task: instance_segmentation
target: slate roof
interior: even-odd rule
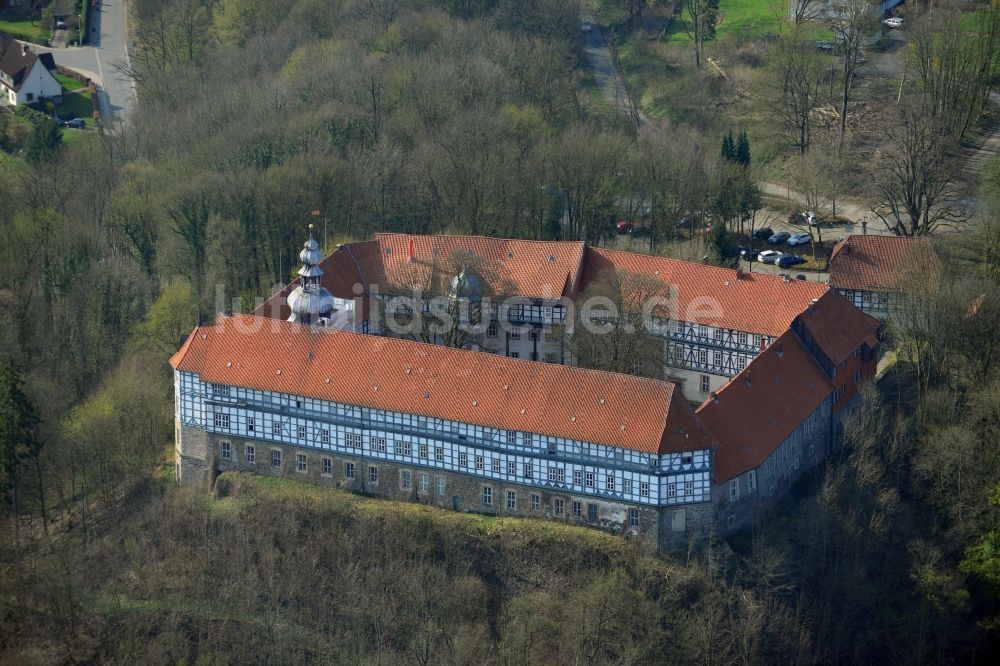
[[[196,328],[170,362],[173,368],[199,374],[204,381],[280,392],[368,407],[453,420],[495,428],[530,432],[652,453],[688,451],[715,447],[715,440],[701,424],[676,384],[626,375],[523,360],[408,341],[298,325],[273,319],[243,315],[221,318],[213,325]]]
[[[940,279],[941,265],[928,238],[922,237],[852,235],[835,245],[830,262],[830,285],[839,289],[874,291],[895,291],[901,286],[900,281],[915,271],[934,280]]]
[[[714,473],[716,482],[724,482],[760,465],[833,392],[834,386],[792,330],[782,335],[763,351],[740,373],[696,409],[698,417],[720,444],[716,451]]]
[[[23,50],[21,44],[10,36],[5,34],[0,34],[0,72],[10,78],[0,77],[0,84],[15,91],[19,91],[25,78],[30,72],[35,62],[40,61],[49,71],[53,71],[57,68],[50,53],[37,54],[29,47],[28,51]]]

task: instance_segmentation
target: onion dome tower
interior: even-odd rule
[[[309,237],[298,257],[303,264],[298,273],[300,277],[300,285],[287,297],[291,312],[287,321],[310,325],[321,325],[321,319],[329,318],[333,310],[333,298],[329,291],[320,284],[323,272],[318,266],[322,258],[318,244],[312,235],[313,225],[309,224]]]

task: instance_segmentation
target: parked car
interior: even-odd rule
[[[783,255],[777,259],[776,265],[781,268],[784,268],[805,263],[805,259],[801,257],[793,255]]]
[[[780,257],[785,256],[783,252],[772,250],[767,250],[760,253],[757,258],[759,262],[767,264],[774,264]]]
[[[758,230],[753,233],[752,238],[754,240],[765,240],[771,237],[774,233],[773,229],[769,227],[765,227]]]
[[[891,17],[883,20],[883,24],[892,29],[901,29],[904,23],[904,19],[900,17]]]
[[[787,232],[780,232],[774,234],[767,239],[768,244],[775,245],[779,245],[785,243],[791,236],[791,234]]]
[[[823,52],[833,52],[835,49],[835,45],[831,41],[820,40],[816,42],[816,48]]]
[[[60,120],[57,123],[59,127],[73,128],[78,129],[83,129],[85,126],[85,122],[82,118],[75,117],[75,118]]]
[[[692,226],[698,227],[701,218],[699,213],[688,213],[677,222],[678,228],[688,228]]]
[[[592,30],[592,24],[588,22],[585,21],[581,23],[581,28],[582,32],[586,33],[590,33]]]
[[[806,275],[802,274],[795,275],[795,279],[801,281],[806,281]]]
[[[55,26],[57,30],[65,30],[67,29],[67,25],[65,21],[60,19],[61,20],[57,20]]]
[[[648,236],[651,232],[650,227],[644,225],[638,224],[633,224],[630,229],[628,233],[632,236]]]
[[[633,225],[633,222],[628,220],[619,220],[616,226],[616,230],[619,235],[629,234]]]
[[[787,241],[787,245],[792,246],[806,245],[811,243],[812,239],[810,233],[801,233],[790,236]]]

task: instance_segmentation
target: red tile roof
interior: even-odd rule
[[[685,321],[776,337],[782,334],[813,299],[821,297],[828,289],[827,285],[797,280],[786,282],[782,277],[755,273],[743,273],[742,278],[737,280],[735,270],[672,259],[587,247],[583,279],[584,288],[603,271],[622,270],[656,277],[669,285],[676,294],[678,310],[677,317]]]
[[[170,361],[173,368],[199,374],[204,381],[300,395],[368,407],[448,419],[490,427],[531,432],[654,453],[714,448],[714,440],[697,418],[676,384],[625,375],[528,361],[395,339],[303,326],[272,319],[243,315],[219,319],[215,325],[198,327]]]
[[[697,409],[697,415],[719,443],[715,458],[714,474],[716,482],[723,482],[760,465],[834,391],[833,385],[794,333],[788,330],[750,363],[744,370],[718,391],[716,399],[709,398]]]
[[[881,321],[861,311],[835,290],[829,290],[797,318],[820,349],[835,366],[847,358],[864,342],[873,350],[877,345]]]
[[[834,288],[873,291],[893,291],[900,287],[900,280],[915,271],[936,280],[940,277],[941,271],[940,263],[929,240],[923,237],[919,238],[890,236],[851,235],[834,247],[830,262],[830,283]]]
[[[418,273],[427,273],[433,264],[446,262],[451,254],[457,250],[468,252],[487,260],[489,266],[497,266],[496,280],[500,283],[491,285],[496,293],[504,293],[503,283],[512,286],[516,295],[532,298],[557,299],[570,292],[576,281],[584,250],[584,242],[529,241],[472,236],[417,235],[378,233],[374,237],[379,249],[377,257],[367,252],[360,260],[362,272],[370,284],[388,285],[405,281],[415,266]],[[412,241],[414,263],[409,262],[409,247]]]

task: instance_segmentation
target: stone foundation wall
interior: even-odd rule
[[[637,538],[651,549],[665,548],[661,513],[671,514],[675,510],[629,504],[598,497],[559,492],[528,485],[504,482],[460,473],[291,446],[264,441],[214,435],[182,427],[178,472],[180,482],[185,485],[208,484],[221,472],[233,470],[249,471],[263,475],[297,478],[312,483],[395,500],[418,502],[453,510],[488,514],[544,518],[592,527]],[[635,528],[630,525],[629,509],[638,509],[639,526]],[[687,525],[699,525],[699,504],[688,510],[696,513]],[[671,538],[665,543],[687,545],[688,527],[683,538]],[[253,462],[247,462],[247,447],[253,447]],[[514,507],[508,507],[508,492],[514,493]],[[426,475],[426,491],[421,490],[421,475]],[[484,491],[489,488],[490,504],[484,502]],[[304,456],[304,470],[299,467],[299,455]],[[376,480],[372,482],[371,467],[376,467]],[[443,493],[439,493],[438,479],[443,479]],[[408,488],[403,480],[407,472],[410,478]],[[224,443],[228,443],[228,457],[224,457]]]

